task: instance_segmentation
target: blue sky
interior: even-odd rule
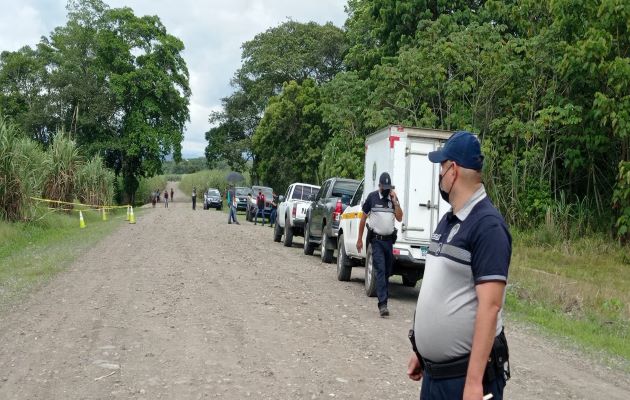
[[[314,21],[320,23],[331,22],[341,27],[347,17],[344,11],[346,0],[162,0],[104,0],[112,8],[127,6],[132,8],[137,15],[158,15],[170,33],[183,40],[186,47],[184,54],[189,69],[192,94],[190,103],[191,121],[187,124],[183,148],[183,154],[185,158],[202,156],[206,145],[204,134],[210,127],[207,118],[210,111],[220,110],[220,99],[232,93],[229,82],[236,69],[240,66],[241,44],[268,28],[290,19],[302,22]],[[23,46],[36,44],[42,36],[46,36],[57,26],[66,24],[66,0],[0,0],[0,51],[18,49]]]

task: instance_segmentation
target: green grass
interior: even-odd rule
[[[91,211],[83,212],[87,227],[80,230],[78,213],[74,212],[69,215],[62,213],[50,213],[35,222],[23,223],[11,223],[0,221],[0,311],[10,302],[16,300],[33,288],[47,281],[65,268],[101,239],[112,232],[125,221],[126,210],[122,209],[115,214],[109,214],[107,222],[101,220],[101,215]]]
[[[593,235],[570,241],[552,241],[545,244],[533,239],[537,233],[530,232],[525,234],[516,232],[506,305],[507,312],[516,318],[537,325],[554,335],[571,339],[590,350],[602,351],[630,362],[630,248],[618,244],[604,236]]]

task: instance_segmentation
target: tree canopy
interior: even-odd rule
[[[242,140],[241,154],[245,152],[255,159],[254,171],[267,183],[283,187],[293,180],[307,178],[300,174],[305,162],[294,155],[307,155],[309,163],[319,160],[317,167],[308,163],[310,176],[315,184],[333,175],[357,178],[363,174],[364,137],[384,125],[397,124],[452,130],[467,129],[480,135],[486,155],[484,178],[487,189],[510,223],[525,227],[552,222],[554,216],[583,221],[571,234],[581,234],[586,229],[614,229],[622,240],[630,238],[630,182],[626,179],[630,164],[630,49],[629,36],[630,4],[621,0],[543,0],[432,1],[418,0],[349,0],[346,9],[349,16],[341,34],[328,27],[333,42],[321,36],[318,46],[302,46],[297,57],[287,43],[310,43],[284,25],[271,29],[243,45],[243,65],[234,77],[235,93],[225,100],[220,122],[225,123],[230,115],[249,116],[241,126],[228,125],[230,133],[223,136]],[[341,64],[334,63],[336,72],[295,68],[294,64],[305,65],[305,60],[322,59],[323,47],[329,46],[331,52],[344,58]],[[256,132],[251,148],[245,142],[252,132]]]
[[[132,200],[140,177],[153,175],[161,170],[161,163],[166,155],[173,153],[176,159],[180,159],[184,125],[189,119],[189,75],[182,53],[184,46],[181,40],[169,34],[157,16],[136,16],[130,8],[110,8],[100,0],[75,0],[68,3],[68,20],[66,25],[55,28],[49,37],[44,37],[34,49],[26,47],[16,52],[3,52],[0,56],[0,106],[3,113],[13,118],[31,137],[49,145],[58,130],[66,129],[88,155],[100,154],[117,175],[122,175],[128,197]]]

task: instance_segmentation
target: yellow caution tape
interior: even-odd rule
[[[80,203],[68,202],[63,201],[46,199],[34,197],[30,197],[30,199],[43,202],[59,204],[70,205],[82,207],[87,207],[93,209],[99,210],[106,209],[104,210],[114,209],[118,209],[127,208],[131,205],[118,206],[108,205],[89,205]],[[74,210],[77,211],[83,211],[81,210]]]

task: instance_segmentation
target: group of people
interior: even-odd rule
[[[237,210],[238,200],[235,193],[235,188],[232,184],[227,191],[227,202],[229,209],[228,224],[232,224],[232,223],[240,225],[237,219]],[[263,227],[265,224],[265,209],[267,200],[262,191],[259,191],[256,200],[256,205],[254,221],[254,225],[258,225],[258,217],[261,217]],[[277,216],[277,210],[279,202],[279,196],[274,192],[272,193],[271,210],[269,217],[269,226],[273,227],[276,222]],[[251,203],[252,194],[248,194],[248,204]]]
[[[409,336],[413,353],[410,357],[407,374],[414,381],[422,381],[421,400],[440,400],[463,399],[467,400],[502,399],[505,385],[510,376],[508,348],[503,328],[502,312],[511,254],[511,236],[503,217],[488,198],[482,180],[483,157],[478,139],[469,132],[460,131],[451,136],[440,150],[428,153],[431,162],[440,164],[439,189],[441,197],[453,207],[441,220],[432,236],[426,260],[424,275]],[[388,173],[382,173],[379,182],[379,190],[369,194],[364,202],[357,249],[361,251],[363,233],[367,223],[369,230],[367,237],[372,250],[372,262],[376,273],[378,306],[381,317],[388,316],[388,280],[393,268],[393,245],[396,239],[395,221],[402,221],[403,212]]]
[[[157,189],[151,193],[151,202],[154,209],[156,205],[156,203],[161,203],[161,193],[160,189]],[[168,208],[169,202],[169,193],[167,189],[165,189],[163,194],[164,200],[164,204],[165,208]],[[172,187],[170,190],[170,197],[171,201],[173,201],[174,195],[174,191]]]

